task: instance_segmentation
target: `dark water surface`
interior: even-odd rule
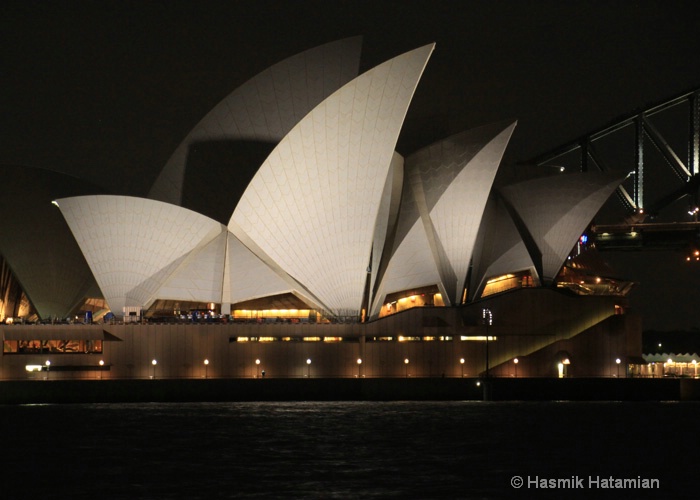
[[[0,406],[3,432],[0,497],[7,500],[36,498],[177,499],[250,498],[556,498],[695,498],[699,482],[698,403],[458,402],[290,402],[281,403],[181,403]],[[588,477],[659,478],[659,490],[605,490],[589,488]],[[585,489],[547,490],[510,486],[514,475],[525,478],[585,478]]]

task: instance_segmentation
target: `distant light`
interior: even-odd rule
[[[464,358],[460,358],[460,363],[463,364],[465,363],[465,359]]]
[[[104,366],[104,360],[100,360],[99,363],[100,366]]]
[[[516,364],[520,363],[519,362],[519,359],[518,358],[514,358],[513,362]]]
[[[28,372],[38,372],[42,371],[42,365],[26,365],[24,369]]]
[[[409,364],[409,359],[407,358],[405,358],[404,361],[405,364]]]
[[[671,358],[670,357],[667,361],[668,364],[672,364],[673,362]]]
[[[153,359],[151,363],[152,363],[153,366],[157,365],[157,360],[155,359]]]
[[[563,166],[559,167],[559,171],[562,172],[566,171],[565,170],[565,168],[566,167]]]
[[[587,235],[586,236],[585,234],[580,237],[581,244],[582,243],[584,244],[587,243],[587,239],[588,239]]]
[[[620,358],[616,358],[615,362],[619,365],[621,363],[621,359]]]
[[[48,368],[51,364],[51,363],[48,359],[45,363],[45,364]]]
[[[255,362],[256,365],[259,365],[260,363],[260,359],[256,359]]]
[[[477,387],[481,385],[480,381],[477,381],[476,384]]]
[[[311,364],[311,360],[310,358],[306,360],[307,365],[310,365]]]
[[[658,347],[662,347],[662,343],[660,343],[659,342]]]
[[[563,366],[564,365],[568,365],[570,364],[570,360],[567,358],[562,361]]]
[[[58,202],[56,200],[52,200],[51,203],[53,205],[59,208],[60,208]]]
[[[204,362],[205,365],[208,365],[209,364],[209,360],[207,359],[205,359]]]
[[[358,365],[362,364],[362,359],[360,358],[357,359],[357,363]]]

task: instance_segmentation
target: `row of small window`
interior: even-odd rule
[[[3,354],[44,354],[48,353],[55,354],[74,354],[78,353],[99,354],[103,352],[103,340],[3,340]]]
[[[243,336],[239,337],[229,337],[229,343],[244,342],[330,342],[328,343],[337,342],[359,342],[359,338],[355,337],[348,338],[344,337],[280,337],[254,336],[246,337]]]
[[[261,337],[249,337],[229,337],[229,343],[244,342],[326,342],[330,343],[335,342],[359,342],[359,337]],[[453,341],[453,336],[371,336],[365,338],[366,342],[382,342],[386,341],[395,342],[410,342],[433,341]],[[486,337],[461,337],[460,340],[486,340]],[[489,337],[489,340],[495,340],[495,337]]]

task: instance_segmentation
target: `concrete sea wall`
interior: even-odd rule
[[[485,382],[472,378],[335,378],[302,379],[269,378],[265,379],[184,379],[121,380],[17,380],[0,382],[0,404],[32,404],[142,402],[266,401],[314,401],[483,400],[502,401],[513,400],[536,401],[562,400],[583,401],[663,401],[700,400],[700,380],[688,379],[607,379],[494,378]]]

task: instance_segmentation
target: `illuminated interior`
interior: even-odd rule
[[[514,273],[510,273],[503,275],[494,277],[488,280],[481,295],[481,298],[515,289],[524,288],[529,288],[537,286],[537,282],[529,270]]]
[[[436,285],[432,286],[398,292],[392,294],[388,294],[380,312],[379,317],[384,317],[416,307],[433,306],[443,307],[444,303]]]
[[[260,310],[236,309],[231,312],[234,321],[243,322],[289,322],[294,323],[321,322],[323,317],[317,312],[310,309],[264,309]]]
[[[241,336],[237,337],[231,337],[229,340],[230,343],[235,342],[283,342],[319,342],[332,343],[337,342],[358,341],[358,338],[332,337],[304,336],[285,336],[281,337],[261,336]]]
[[[598,253],[590,248],[580,253],[575,253],[567,259],[556,280],[558,288],[568,290],[579,295],[625,296],[633,289],[634,283],[614,277],[614,272]]]
[[[102,340],[4,340],[3,349],[3,354],[41,354],[45,353],[58,354],[65,354],[86,353],[90,354],[103,352],[103,347]]]

